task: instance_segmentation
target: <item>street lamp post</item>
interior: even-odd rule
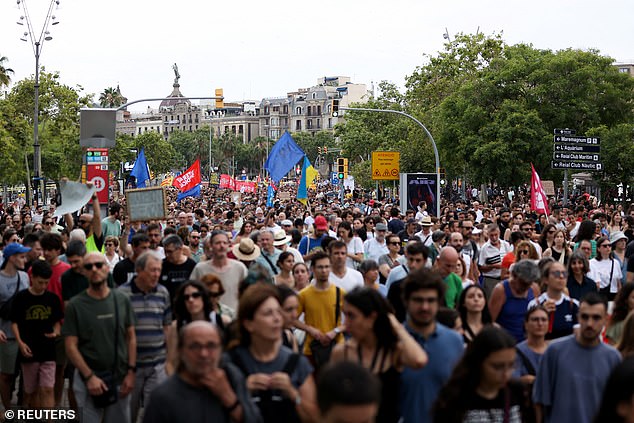
[[[60,23],[52,13],[54,6],[59,6],[60,0],[51,0],[49,6],[48,11],[39,38],[36,39],[34,33],[29,13],[26,4],[26,0],[17,0],[18,6],[21,5],[24,14],[20,18],[17,25],[23,25],[23,21],[26,21],[27,29],[21,40],[26,42],[28,37],[31,41],[34,52],[35,60],[34,106],[34,129],[33,127],[34,139],[33,145],[34,149],[34,165],[33,184],[35,201],[42,205],[43,195],[40,199],[40,190],[43,178],[41,172],[41,149],[39,139],[39,60],[42,48],[43,42],[53,40],[47,28],[52,21],[52,26]]]

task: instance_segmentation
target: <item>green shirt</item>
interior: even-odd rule
[[[462,291],[462,280],[456,273],[451,273],[443,280],[446,286],[445,299],[447,308],[455,308],[459,298]]]
[[[135,318],[129,298],[124,293],[111,289],[109,295],[104,299],[96,299],[90,296],[84,291],[72,298],[66,307],[64,323],[62,329],[62,336],[76,336],[78,340],[78,348],[83,358],[92,371],[101,371],[112,370],[115,356],[114,346],[115,340],[115,309],[114,298],[116,298],[118,311],[118,337],[117,344],[116,379],[120,384],[127,372],[128,358],[128,353],[126,337],[127,328],[136,325]]]

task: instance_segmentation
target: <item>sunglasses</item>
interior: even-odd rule
[[[88,271],[91,271],[93,268],[94,267],[98,269],[102,269],[105,265],[105,263],[103,262],[96,262],[94,263],[87,263],[83,264],[83,268]]]
[[[568,272],[566,271],[553,271],[549,272],[549,275],[559,278],[567,278],[568,276]]]
[[[191,236],[192,239],[200,239],[200,236]]]
[[[388,245],[398,245],[396,246],[400,245],[400,242],[388,242]]]
[[[53,223],[52,221],[48,221],[46,222],[42,223],[45,225],[52,225]]]
[[[518,251],[518,254],[529,254],[529,251],[527,250],[522,250]]]
[[[202,293],[200,292],[195,292],[191,294],[184,294],[183,297],[185,301],[188,301],[190,298],[197,299],[202,297]]]

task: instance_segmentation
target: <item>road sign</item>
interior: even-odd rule
[[[590,145],[600,145],[600,137],[590,137],[574,136],[558,135],[554,135],[554,142],[557,143],[583,144]]]
[[[376,151],[372,151],[372,180],[399,180],[400,166],[400,152]]]
[[[553,160],[555,161],[551,161],[551,169],[567,169],[597,171],[601,171],[603,168],[602,163],[596,162],[573,162],[559,161]]]
[[[600,145],[584,145],[562,144],[554,144],[554,151],[582,153],[600,153]]]
[[[576,130],[572,129],[567,129],[569,128],[563,129],[557,128],[555,129],[554,130],[554,134],[557,135],[574,135],[576,134]]]
[[[338,173],[336,172],[332,172],[331,175],[331,184],[334,185],[338,185],[339,183]]]
[[[555,152],[553,155],[554,160],[578,161],[591,161],[598,162],[600,159],[600,155],[595,153],[596,154],[588,153],[577,153],[559,152]]]

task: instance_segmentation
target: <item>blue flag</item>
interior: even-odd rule
[[[275,191],[272,185],[270,183],[267,189],[267,201],[266,206],[270,208],[271,207],[274,205]]]
[[[179,202],[183,199],[187,197],[199,197],[201,194],[200,184],[184,192],[179,192],[177,196],[177,201]]]
[[[292,169],[299,160],[303,158],[305,154],[303,150],[295,143],[290,134],[286,131],[282,136],[275,144],[271,150],[264,167],[268,170],[272,180],[277,183]]]
[[[130,175],[136,177],[136,184],[137,188],[142,188],[146,187],[146,183],[150,178],[150,174],[149,169],[146,158],[144,152],[144,148],[142,148],[136,160]]]

